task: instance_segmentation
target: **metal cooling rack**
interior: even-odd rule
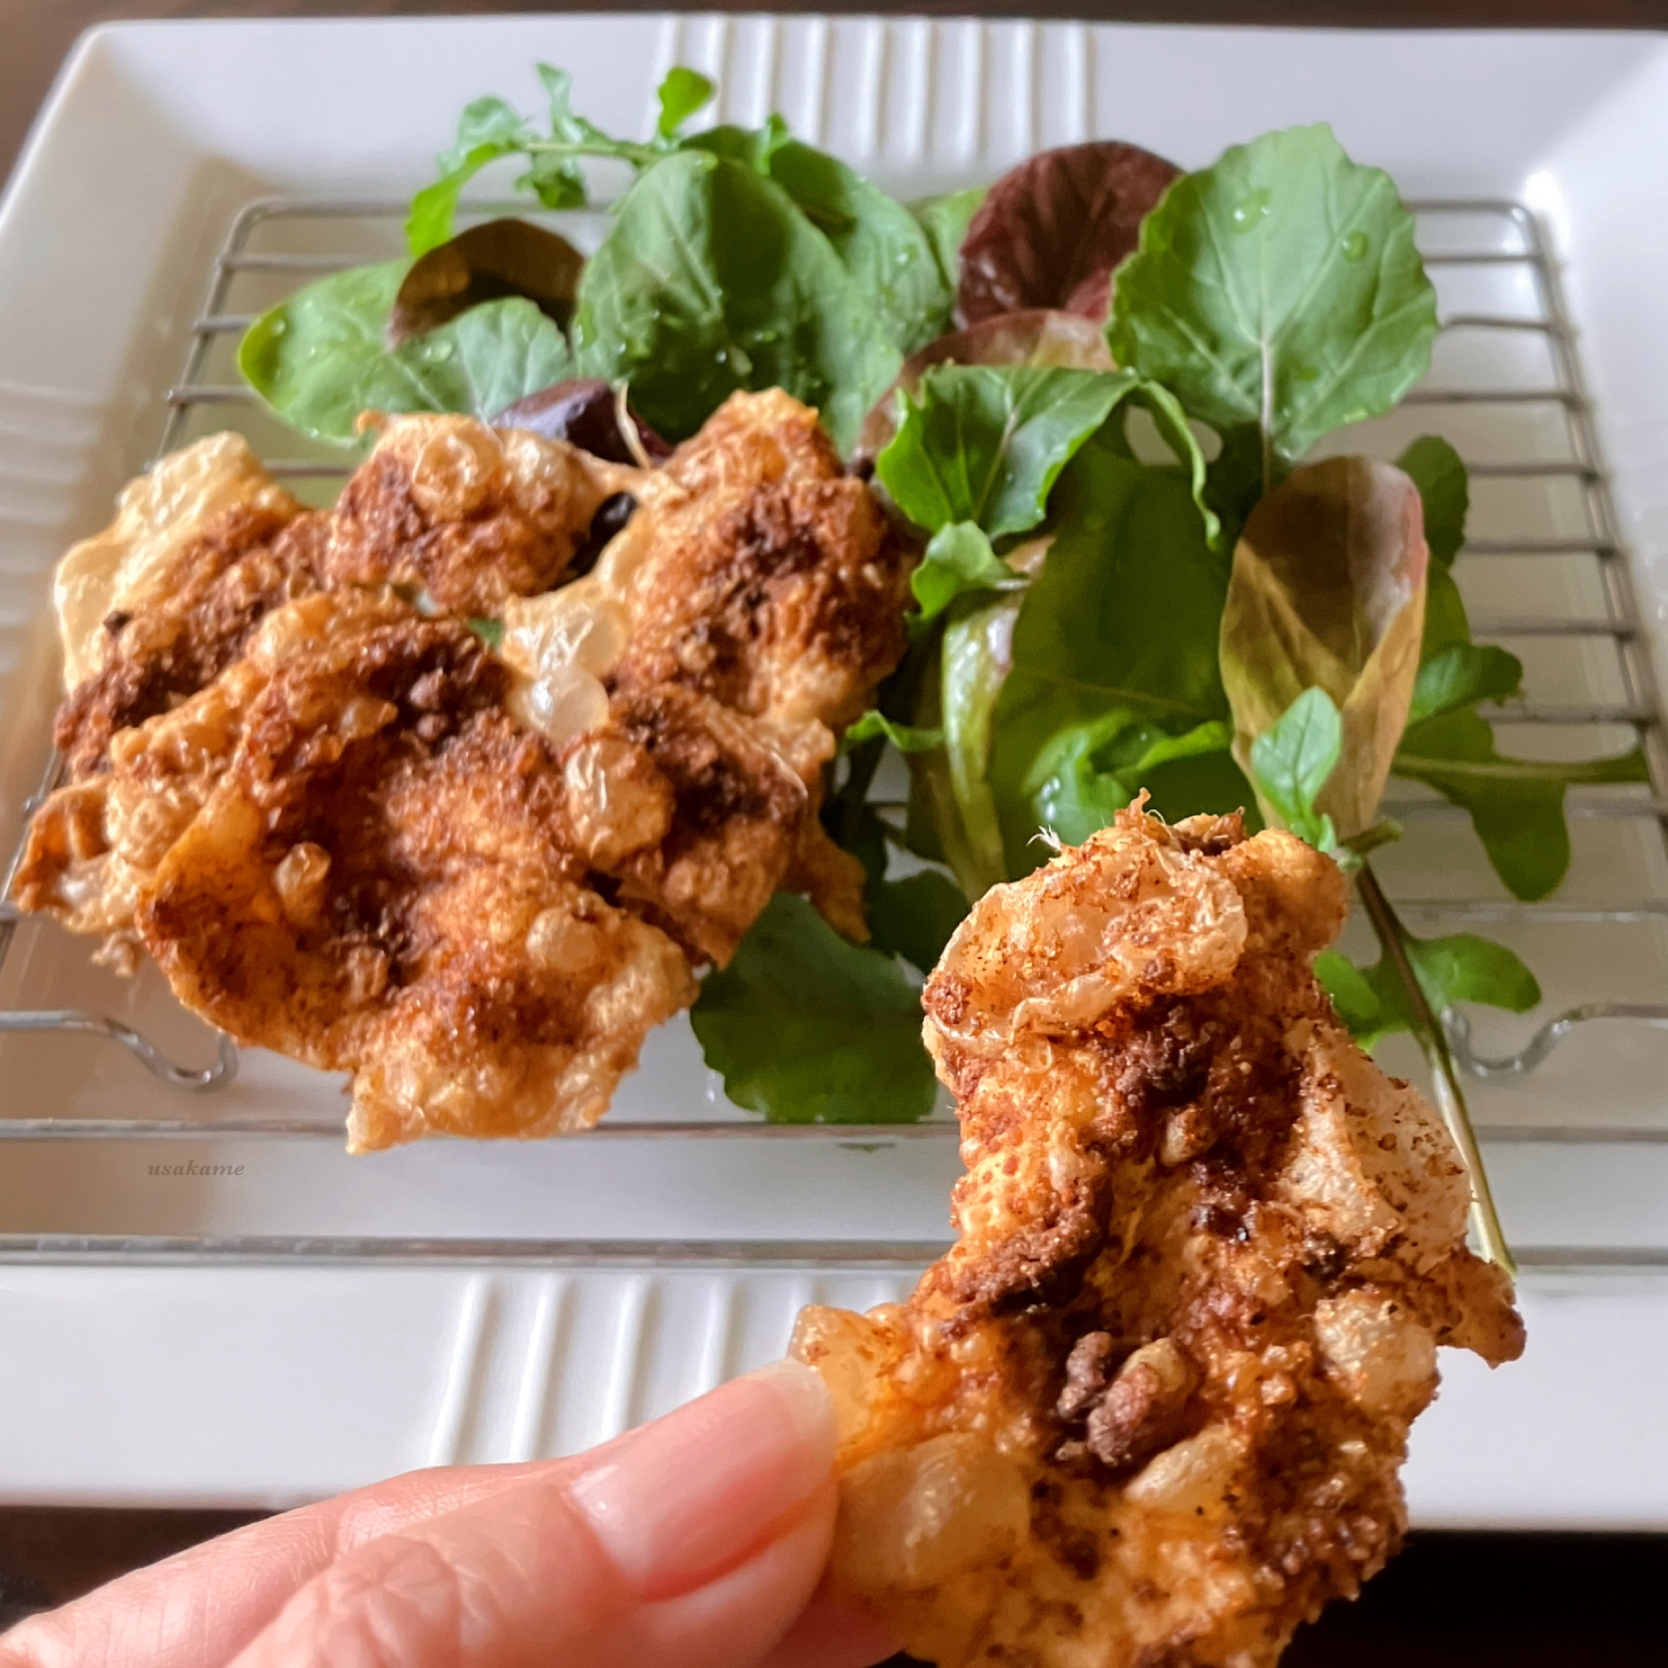
[[[1644,819],[1668,837],[1668,737],[1574,343],[1574,328],[1542,228],[1528,208],[1506,199],[1415,201],[1427,266],[1436,269],[1500,268],[1511,274],[1529,303],[1523,311],[1450,311],[1442,321],[1444,342],[1473,333],[1515,332],[1544,343],[1550,375],[1543,381],[1420,386],[1402,404],[1447,411],[1532,408],[1557,414],[1563,434],[1559,454],[1469,462],[1472,481],[1561,479],[1580,497],[1582,530],[1549,537],[1472,538],[1467,557],[1572,559],[1593,564],[1603,609],[1587,617],[1473,613],[1477,640],[1559,639],[1570,645],[1611,645],[1622,694],[1618,700],[1509,704],[1487,713],[1498,724],[1590,731],[1585,757],[1611,751],[1600,738],[1621,728],[1638,736],[1649,767],[1649,789],[1569,790],[1565,808],[1572,821]],[[231,350],[256,313],[298,283],[370,259],[396,256],[403,203],[270,199],[251,204],[239,217],[219,255],[179,382],[169,392],[160,453],[228,423],[245,430],[275,477],[328,488],[350,468],[337,454],[299,452],[236,378]],[[0,1140],[39,1142],[198,1139],[221,1136],[341,1140],[340,1125],[283,1117],[183,1117],[168,1119],[0,1118]],[[894,1143],[954,1139],[957,1126],[945,1118],[918,1125],[780,1126],[730,1118],[656,1122],[610,1120],[572,1140],[731,1139]],[[143,1033],[110,1017],[77,1010],[0,1010],[0,1032],[54,1032],[114,1041],[159,1079],[186,1094],[213,1095],[236,1076],[237,1049],[222,1037],[216,1064],[199,1070],[179,1065]],[[1396,905],[1408,919],[1476,923],[1522,920],[1587,924],[1668,922],[1668,894],[1605,903],[1399,896]],[[1514,1055],[1476,1053],[1464,1015],[1447,1016],[1457,1057],[1475,1078],[1522,1077],[1576,1027],[1604,1022],[1668,1027],[1668,1006],[1590,1002],[1552,1018]],[[933,1246],[746,1245],[616,1246],[621,1258],[754,1262],[770,1251],[812,1264],[864,1255],[911,1264],[937,1253]],[[1668,1126],[1488,1125],[1479,1130],[1484,1144],[1668,1144]],[[1668,1264],[1668,1248],[1560,1248],[1529,1250],[1521,1260],[1545,1266],[1617,1268]],[[145,1242],[0,1236],[0,1257],[143,1255]],[[151,1245],[156,1256],[307,1252],[308,1241],[192,1240]],[[325,1259],[428,1257],[430,1241],[328,1241],[312,1248]],[[1406,823],[1463,820],[1463,813],[1431,795],[1388,801],[1385,810]],[[451,1259],[515,1257],[505,1242],[445,1241]],[[0,971],[29,918],[0,903]],[[55,758],[29,810],[57,783],[61,766]],[[527,1246],[527,1258],[546,1262],[560,1241]],[[593,1262],[607,1247],[568,1245]],[[22,854],[21,840],[7,867],[5,893]]]

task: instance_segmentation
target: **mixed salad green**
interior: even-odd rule
[[[1366,969],[1330,953],[1317,968],[1362,1041],[1412,1029],[1444,1071],[1440,1013],[1457,1000],[1523,1010],[1539,999],[1534,976],[1510,950],[1470,935],[1419,941],[1388,911],[1367,854],[1400,832],[1378,810],[1390,775],[1426,785],[1465,810],[1496,874],[1519,899],[1550,893],[1570,861],[1562,798],[1570,782],[1643,780],[1638,754],[1567,765],[1502,755],[1486,707],[1518,695],[1523,667],[1501,648],[1473,643],[1453,570],[1464,543],[1467,472],[1447,441],[1425,436],[1391,464],[1314,453],[1339,428],[1389,412],[1428,369],[1439,317],[1409,212],[1385,172],[1353,163],[1325,125],[1268,133],[1189,175],[1131,145],[1096,143],[1031,159],[992,188],[904,204],[769,119],[761,128],[692,127],[713,87],[687,68],[666,77],[651,138],[621,141],[572,111],[568,76],[546,66],[543,126],[495,97],[473,102],[406,224],[411,258],[326,277],[255,322],[240,350],[244,374],[279,416],[309,436],[351,445],[361,410],[498,412],[566,377],[624,384],[643,423],[671,442],[690,436],[732,390],[780,386],[819,409],[831,435],[920,536],[908,657],[845,742],[824,818],[832,835],[865,863],[873,944],[848,946],[801,899],[778,897],[729,967],[706,978],[693,1025],[734,1100],[779,1120],[917,1119],[933,1103],[912,978],[930,968],[971,898],[1047,858],[1039,828],[1075,844],[1142,792],[1168,818],[1241,807],[1330,851],[1357,874],[1385,955]],[[587,165],[627,171],[605,235],[588,260],[552,231],[515,219],[453,235],[460,190],[482,168],[517,157],[517,188],[551,211],[588,203]],[[875,782],[893,753],[908,761],[908,809],[877,803]]]

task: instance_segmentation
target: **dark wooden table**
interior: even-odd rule
[[[1668,1537],[1434,1535],[1421,1538],[1354,1606],[1339,1606],[1298,1639],[1286,1668],[1657,1668],[1668,1659],[1668,1634],[1658,1597],[1668,1586]],[[1091,16],[1108,20],[1373,26],[1668,28],[1668,0],[1148,0],[1100,6],[1057,0],[950,0],[949,4],[916,2],[900,9],[921,12]],[[247,1521],[248,1514],[0,1509],[0,1627],[35,1608],[63,1602],[114,1576]],[[83,28],[116,18],[366,15],[560,10],[551,4],[331,3],[327,0],[246,0],[206,5],[187,0],[102,4],[92,0],[0,0],[0,175],[7,171],[66,51]],[[761,4],[709,0],[697,9],[756,10]],[[878,0],[853,5],[831,0],[829,10],[890,10]],[[610,9],[606,0],[575,9]]]

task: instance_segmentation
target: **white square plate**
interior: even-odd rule
[[[1127,137],[1193,167],[1268,127],[1327,118],[1354,156],[1389,167],[1409,197],[1531,200],[1558,246],[1647,625],[1668,601],[1668,336],[1659,301],[1668,243],[1668,42],[1648,36],[1215,30],[852,18],[609,16],[115,26],[86,37],[67,68],[0,207],[0,839],[7,848],[45,760],[58,671],[44,606],[49,568],[67,542],[104,522],[113,493],[154,451],[216,255],[241,208],[266,195],[398,200],[424,180],[463,103],[491,90],[536,108],[536,60],[573,70],[579,107],[610,129],[646,132],[655,84],[679,60],[716,76],[721,118],[756,123],[769,111],[909,196],[988,179],[1032,150],[1091,136]],[[924,1247],[943,1238],[953,1141],[902,1139],[877,1152],[829,1141],[577,1141],[530,1147],[441,1144],[350,1162],[329,1140],[8,1142],[0,1168],[0,1500],[287,1504],[421,1463],[522,1458],[590,1443],[781,1350],[798,1306],[813,1299],[863,1306],[897,1294]],[[1558,1271],[1558,1246],[1607,1246],[1647,1264],[1668,1220],[1668,1148],[1499,1143],[1489,1153],[1510,1233],[1538,1262],[1524,1280],[1530,1355],[1500,1376],[1455,1359],[1441,1405],[1420,1425],[1408,1484],[1419,1523],[1668,1525],[1668,1439],[1653,1400],[1668,1332],[1668,1278]],[[194,1103],[150,1081],[121,1050],[86,1038],[0,1038],[0,1117],[340,1119],[337,1085],[259,1055],[225,1093]],[[1497,1126],[1587,1122],[1661,1129],[1668,1037],[1610,1029],[1573,1038],[1526,1084],[1477,1092],[1478,1115]],[[1578,1000],[1668,1000],[1661,916],[1595,923],[1565,914],[1502,927],[1542,974],[1549,1013]],[[89,1007],[141,1023],[183,1055],[208,1059],[207,1039],[146,979],[125,990],[88,969],[85,946],[29,923],[0,975],[0,1006]],[[1445,313],[1527,314],[1539,307],[1510,218],[1482,211],[1423,220],[1427,251],[1484,254],[1437,270]],[[1600,916],[1628,898],[1668,898],[1668,863],[1652,819],[1580,820],[1566,904]],[[1479,613],[1583,618],[1605,605],[1579,561],[1474,562],[1465,583]],[[1504,540],[1579,539],[1585,507],[1561,479],[1479,479],[1477,532]],[[719,1117],[686,1027],[668,1028],[620,1098],[619,1118]],[[1450,331],[1429,387],[1543,385],[1547,336]],[[1392,874],[1404,897],[1503,896],[1449,822],[1418,823]],[[1525,401],[1500,410],[1444,409],[1442,427],[1477,461],[1507,463],[1564,442]],[[1626,706],[1609,644],[1554,655],[1518,642],[1540,702]],[[841,1253],[756,1256],[751,1267],[620,1256],[619,1241],[844,1242]],[[400,1268],[327,1259],[364,1239],[447,1242]],[[611,1263],[584,1252],[505,1259],[504,1241],[613,1241]],[[183,1263],[168,1247],[209,1237],[238,1243],[244,1256]],[[1486,1049],[1521,1045],[1535,1016],[1478,1022]],[[1383,448],[1417,431],[1417,409],[1349,442]],[[1541,725],[1537,746],[1592,744]],[[76,1259],[75,1235],[95,1236],[98,1256]],[[228,1174],[158,1174],[179,1163]]]

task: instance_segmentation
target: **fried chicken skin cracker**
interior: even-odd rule
[[[123,491],[111,526],[73,547],[56,567],[54,590],[68,695],[55,719],[54,738],[71,777],[83,778],[104,767],[115,732],[157,716],[206,686],[236,659],[258,620],[271,609],[317,588],[324,519],[301,504],[266,473],[242,437],[225,432],[205,438],[164,459]]]
[[[1467,1346],[1494,1364],[1518,1356],[1524,1340],[1506,1276],[1465,1247],[1469,1186],[1447,1132],[1414,1088],[1386,1077],[1349,1039],[1310,969],[1345,917],[1344,882],[1331,861],[1284,832],[1245,837],[1239,818],[1197,818],[1173,828],[1135,808],[1023,881],[993,888],[958,929],[925,990],[926,1041],[959,1106],[965,1174],[952,1195],[958,1241],[905,1302],[863,1316],[813,1307],[801,1316],[793,1352],[825,1375],[841,1412],[841,1509],[832,1569],[836,1590],[940,1668],[1265,1668],[1330,1597],[1353,1595],[1396,1548],[1406,1520],[1398,1475],[1410,1425],[1437,1390],[1436,1346]]]
[[[676,683],[784,728],[813,722],[837,731],[859,715],[875,685],[897,665],[907,644],[903,611],[913,559],[892,537],[883,512],[863,482],[847,475],[813,411],[780,389],[734,395],[671,457],[646,505],[654,528],[625,586],[631,633],[613,673],[623,689]]]
[[[168,675],[121,682],[118,650],[71,697],[60,720],[88,739],[89,771],[51,796],[36,815],[12,894],[21,906],[105,939],[101,957],[127,972],[148,951],[185,1005],[241,1041],[351,1076],[350,1146],[374,1148],[428,1133],[544,1135],[594,1123],[651,1028],[693,1000],[695,966],[728,961],[777,888],[801,886],[849,937],[864,938],[861,865],[831,844],[816,818],[837,731],[900,657],[910,553],[894,541],[861,482],[846,478],[809,409],[779,393],[736,398],[661,471],[602,464],[559,442],[458,417],[394,418],[333,511],[313,514],[262,496],[264,478],[238,442],[213,453],[229,477],[214,535],[170,544],[178,591],[150,593],[118,628],[125,641],[173,644],[147,662]],[[630,486],[641,506],[587,573],[560,582],[604,495]]]
[[[394,599],[333,592],[270,619],[258,650],[270,673],[245,708],[233,747],[200,810],[159,863],[135,910],[139,935],[182,1001],[239,1040],[352,1075],[349,1147],[376,1148],[428,1133],[537,1136],[585,1126],[600,1116],[648,1031],[694,998],[689,963],[665,933],[611,905],[589,887],[572,839],[561,761],[545,741],[503,711],[508,674],[465,626],[422,616]]]
[[[331,519],[325,566],[330,584],[399,585],[424,590],[441,611],[466,616],[501,618],[507,598],[544,593],[560,579],[585,540],[601,503],[641,473],[604,462],[563,441],[450,413],[386,417],[370,455],[345,485]]]

